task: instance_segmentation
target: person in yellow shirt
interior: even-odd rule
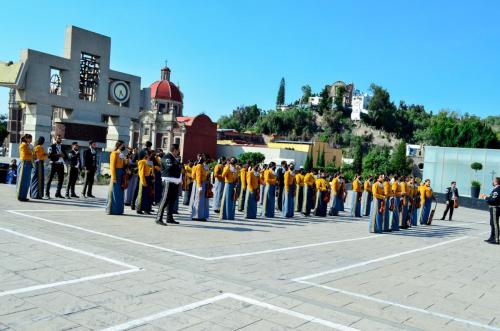
[[[150,157],[150,161],[153,162],[153,171],[154,201],[153,201],[155,205],[159,204],[162,198],[163,192],[162,188],[161,169],[161,158],[163,155],[163,150],[160,149],[155,152],[151,151],[153,155],[154,156]]]
[[[136,212],[139,214],[148,213],[146,214],[151,214],[152,203],[153,183],[153,166],[152,158],[154,158],[153,154],[148,154],[143,151],[139,151],[139,161],[137,162],[139,182],[139,189],[137,197],[136,208]]]
[[[20,159],[20,163],[17,169],[17,199],[20,201],[28,201],[27,195],[30,188],[31,176],[33,165],[33,150],[31,144],[32,140],[32,136],[29,134],[24,134],[21,139],[21,143],[19,147]]]
[[[363,185],[363,192],[361,206],[361,215],[364,216],[369,216],[370,214],[373,197],[371,190],[372,190],[372,176],[368,176],[364,182]]]
[[[263,205],[264,199],[264,193],[266,184],[265,181],[264,176],[266,169],[267,171],[268,165],[266,164],[262,164],[259,169],[259,175],[260,193],[260,204]]]
[[[42,199],[44,190],[44,165],[47,155],[43,147],[45,140],[44,136],[40,136],[37,141],[36,145],[33,152],[34,160],[34,164],[33,173],[31,179],[30,195],[32,199]]]
[[[264,200],[263,204],[264,216],[268,218],[274,218],[275,210],[275,205],[276,183],[276,173],[275,175],[276,166],[275,162],[270,162],[267,170],[265,171],[264,176],[265,183],[266,185],[264,195]]]
[[[222,197],[224,189],[224,184],[225,186],[224,180],[222,176],[223,170],[226,164],[226,157],[220,157],[218,162],[215,166],[213,171],[214,183],[214,188],[213,207],[215,214],[220,212]]]
[[[329,215],[332,216],[336,216],[338,215],[340,210],[341,210],[341,205],[343,205],[343,200],[341,186],[340,178],[340,174],[335,174],[331,182],[330,189],[331,187],[331,195],[332,205],[329,210]]]
[[[395,175],[393,178],[391,185],[392,201],[392,209],[389,214],[390,221],[389,221],[392,231],[399,231],[400,219],[400,213],[399,209],[400,207],[401,189],[400,185],[399,176]]]
[[[432,206],[432,201],[434,197],[433,192],[430,186],[430,179],[426,179],[423,185],[420,186],[419,189],[421,203],[421,207],[419,211],[419,223],[422,225],[429,225],[429,218]]]
[[[304,216],[309,216],[311,211],[314,207],[315,201],[315,181],[314,172],[311,170],[304,175],[303,182],[304,183],[303,188],[303,195],[302,212]]]
[[[222,179],[224,182],[224,189],[222,197],[220,213],[220,220],[234,220],[235,216],[235,193],[236,187],[238,180],[238,172],[236,167],[237,161],[233,156],[227,165],[223,169],[222,175]]]
[[[299,212],[302,210],[303,200],[304,186],[304,182],[303,167],[301,167],[296,171],[295,178],[295,212]]]
[[[384,193],[385,197],[385,208],[384,219],[382,229],[385,232],[390,232],[392,231],[392,227],[390,222],[391,206],[391,200],[393,196],[392,189],[389,177],[384,177],[383,184]]]
[[[401,195],[400,202],[400,228],[405,229],[409,227],[410,220],[409,219],[409,207],[410,201],[409,203],[410,198],[409,193],[409,184],[407,179],[404,175],[400,179],[400,191]]]
[[[361,201],[363,190],[362,184],[360,180],[360,176],[355,174],[355,178],[353,179],[352,188],[352,192],[351,213],[351,217],[361,217]]]
[[[327,208],[329,197],[329,188],[328,184],[326,180],[326,175],[324,172],[320,172],[319,177],[316,181],[316,202],[314,211],[314,215],[321,217],[326,217],[327,212]]]
[[[238,211],[242,212],[244,209],[245,204],[246,186],[246,174],[250,164],[250,162],[246,162],[242,167],[239,173],[240,183],[240,189],[238,203]]]
[[[207,196],[209,174],[208,157],[204,154],[200,155],[198,163],[193,169],[194,176],[193,177],[194,181],[191,199],[191,220],[206,221],[209,219],[209,199]]]
[[[184,184],[183,191],[184,189],[183,198],[183,205],[184,205],[188,206],[190,202],[190,198],[193,184],[192,169],[195,163],[191,160],[190,159],[188,163],[184,165],[184,171],[183,176]]]
[[[110,171],[111,179],[109,187],[108,196],[106,207],[106,213],[113,215],[119,215],[123,214],[124,210],[124,191],[122,184],[124,174],[125,158],[126,158],[125,153],[126,148],[124,142],[120,140],[118,140],[115,145],[115,149],[110,155]]]
[[[296,187],[294,169],[294,165],[292,162],[288,167],[284,174],[284,187],[282,207],[282,217],[290,218],[294,216],[295,191]]]
[[[373,201],[371,209],[370,223],[369,228],[371,233],[382,233],[383,229],[384,216],[385,212],[384,209],[388,207],[385,204],[385,198],[383,180],[384,182],[384,175],[379,175],[372,187]]]
[[[250,219],[255,219],[257,216],[257,204],[259,192],[259,176],[258,165],[250,164],[246,174],[246,187],[245,210],[245,218]]]

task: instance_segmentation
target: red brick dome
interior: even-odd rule
[[[151,86],[151,99],[160,99],[171,100],[176,101],[182,103],[182,95],[180,91],[176,85],[166,80],[155,81]]]

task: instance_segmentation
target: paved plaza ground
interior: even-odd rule
[[[368,219],[351,219],[346,212],[339,217],[282,219],[279,215],[274,219],[245,220],[239,212],[235,221],[220,221],[213,215],[209,222],[190,222],[187,209],[181,206],[178,225],[163,227],[155,225],[153,216],[138,215],[127,207],[124,216],[107,216],[104,211],[106,186],[96,188],[98,199],[55,200],[21,203],[16,200],[14,186],[0,185],[0,330],[303,330],[500,330],[500,247],[483,243],[489,232],[487,212],[458,208],[454,222],[437,221],[431,226],[421,226],[391,234],[375,235],[368,233]],[[436,213],[439,217],[444,209],[440,205]]]

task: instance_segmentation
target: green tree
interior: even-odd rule
[[[325,166],[325,153],[324,149],[320,150],[318,147],[317,165],[315,165],[319,168],[324,168]]]
[[[285,103],[285,80],[283,77],[280,82],[279,90],[278,91],[276,104],[277,106],[286,104]]]
[[[311,85],[305,85],[301,88],[303,94],[301,98],[301,104],[307,104],[309,100],[309,99],[312,95],[312,90],[310,86]]]
[[[7,121],[8,119],[6,115],[0,115],[0,145],[3,143],[8,134],[7,127]]]
[[[343,101],[345,92],[346,92],[346,88],[343,86],[339,86],[336,90],[336,94],[334,98],[333,103],[334,105],[336,110],[341,111],[344,109]]]
[[[357,174],[361,174],[362,172],[363,155],[362,142],[361,138],[356,138],[353,153],[353,171]]]
[[[382,147],[378,146],[371,149],[363,159],[363,176],[367,176],[370,175],[375,176],[382,173],[387,174],[391,172],[391,167],[389,163],[390,152],[387,146]]]
[[[318,114],[323,115],[325,111],[330,110],[332,107],[332,99],[329,94],[328,86],[325,86],[321,93],[320,94],[321,100],[317,109]]]
[[[269,111],[265,116],[261,116],[255,125],[256,132],[266,134],[273,134],[286,135],[289,139],[294,140],[298,139],[305,140],[311,139],[317,131],[317,128],[314,114],[311,110],[299,108],[293,108],[285,112],[277,111]]]
[[[412,169],[412,162],[406,155],[406,143],[403,141],[397,145],[392,155],[391,160],[391,169],[393,173],[405,176],[410,174]]]
[[[310,147],[310,148],[305,161],[304,163],[304,167],[305,171],[309,172],[313,167],[313,162],[312,147]]]
[[[238,131],[253,130],[255,124],[259,118],[264,112],[256,106],[258,105],[252,105],[250,106],[241,106],[233,110],[232,114],[228,116],[221,116],[218,121],[219,128],[229,129],[233,129]]]
[[[265,159],[265,155],[259,152],[247,152],[240,154],[238,158],[243,163],[247,163],[245,162],[249,161],[254,164],[262,163]]]

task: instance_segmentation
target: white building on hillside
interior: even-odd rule
[[[358,91],[360,90],[356,90],[356,91],[352,98],[352,105],[351,120],[356,121],[360,121],[361,119],[361,113],[367,114],[368,112],[368,105],[371,98],[367,93],[362,93]]]

